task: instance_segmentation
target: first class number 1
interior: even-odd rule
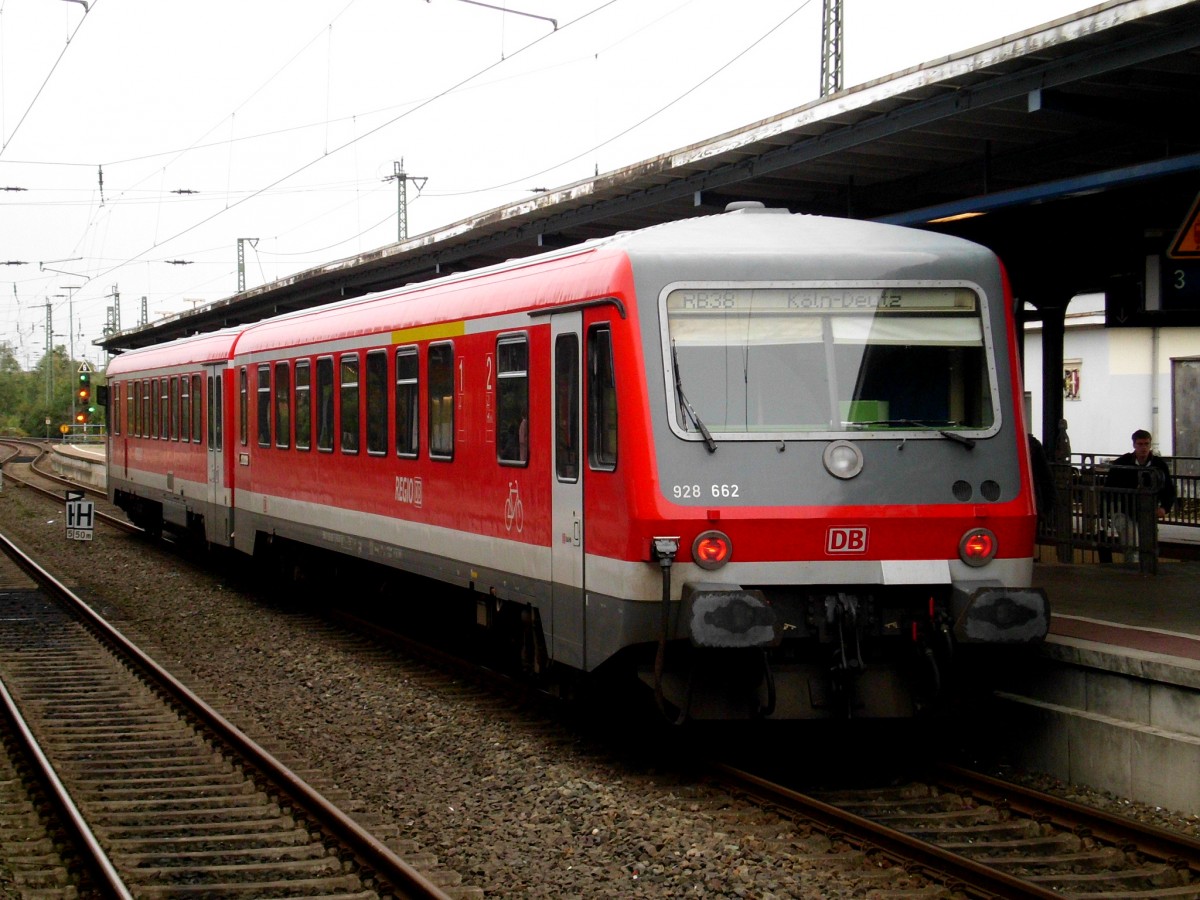
[[[713,484],[706,487],[698,484],[676,484],[671,487],[675,499],[729,498],[738,498],[740,494],[740,487],[736,484]]]

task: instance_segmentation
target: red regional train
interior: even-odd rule
[[[1033,645],[1047,634],[1049,611],[1044,593],[1031,587],[1035,513],[1009,288],[1001,264],[989,250],[958,238],[874,223],[808,216],[748,205],[722,214],[689,219],[119,355],[109,364],[109,497],[147,530],[177,529],[270,561],[283,573],[314,559],[354,557],[470,588],[477,626],[518,645],[530,670],[587,672],[623,666],[640,676],[671,717],[722,718],[905,717],[927,710],[954,683],[957,659],[977,647]],[[396,595],[396,605],[431,601]]]

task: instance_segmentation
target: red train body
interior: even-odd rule
[[[319,547],[475,589],[478,627],[514,631],[531,667],[588,671],[627,664],[652,685],[662,705],[698,717],[899,716],[919,711],[946,685],[952,651],[969,645],[1020,645],[1041,640],[1049,617],[1044,595],[1029,587],[1035,518],[1008,291],[1001,267],[990,251],[953,238],[867,223],[745,210],[651,228],[573,248],[121,355],[110,363],[109,495],[141,525],[185,529],[242,552],[303,558]]]

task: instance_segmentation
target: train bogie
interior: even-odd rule
[[[1035,519],[1007,288],[998,260],[983,248],[939,235],[865,223],[744,210],[634,232],[577,248],[353,300],[118,357],[111,364],[110,480],[117,500],[140,517],[202,531],[209,541],[256,554],[269,547],[316,548],[432,577],[477,591],[477,625],[515,634],[528,668],[589,671],[618,665],[639,671],[664,708],[698,717],[908,715],[930,704],[953,676],[950,661],[963,647],[1029,644],[1044,636],[1048,614],[1044,595],[1029,587]]]

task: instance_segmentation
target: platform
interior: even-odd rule
[[[1200,562],[1163,559],[1156,575],[1143,574],[1129,564],[1035,564],[1034,583],[1048,591],[1052,613],[1050,633],[1039,654],[1002,676],[995,714],[982,716],[981,739],[1003,748],[1017,766],[1187,814],[1200,814],[1200,688]],[[1171,538],[1200,541],[1200,530]],[[999,731],[988,728],[987,719],[1004,724]]]

